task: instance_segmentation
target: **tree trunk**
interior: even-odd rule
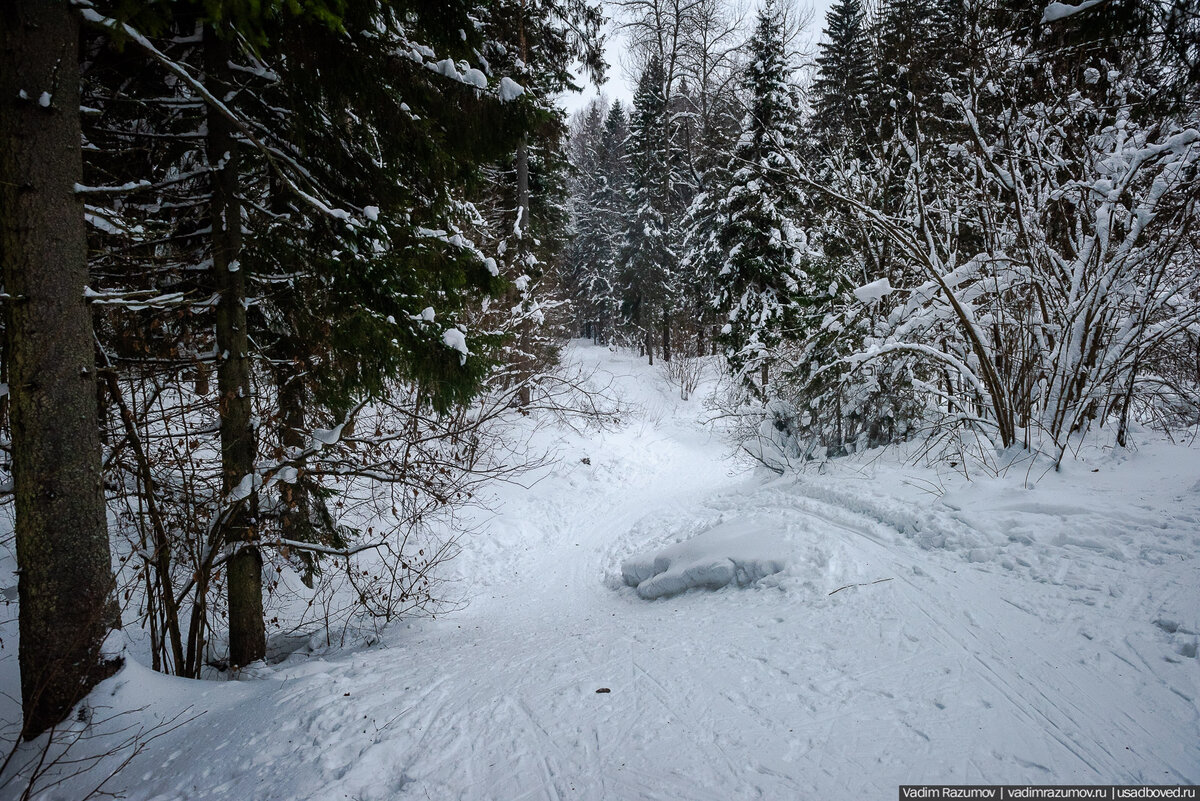
[[[531,244],[529,240],[530,222],[529,155],[527,138],[522,137],[516,155],[516,170],[519,216],[517,229],[520,235],[522,252],[527,252]],[[529,382],[533,374],[532,366],[524,358],[519,366],[518,380],[522,382],[518,392],[518,403],[521,409],[531,404],[531,390]],[[528,330],[528,323],[524,323],[517,335],[523,339]],[[521,39],[524,52],[524,28],[522,27]],[[526,265],[522,264],[522,270]]]
[[[645,331],[645,343],[644,345],[649,365],[653,366],[654,362],[653,343],[653,331],[651,326],[648,321]]]
[[[529,232],[530,220],[529,155],[527,139],[522,138],[517,150],[516,165],[516,170],[518,197],[518,203],[520,218],[518,227],[523,240]]]
[[[224,494],[228,495],[254,470],[255,444],[252,422],[249,347],[246,310],[246,275],[238,260],[241,246],[241,207],[238,192],[238,145],[232,126],[226,118],[210,107],[207,116],[207,156],[213,171],[211,207],[212,267],[215,285],[220,297],[216,315],[216,337],[219,360],[217,373]],[[233,667],[245,665],[265,657],[265,631],[262,594],[262,557],[256,543],[254,524],[257,496],[252,493],[229,519],[222,538],[227,545],[238,548],[227,561],[230,661]],[[210,26],[205,32],[206,81],[217,98],[227,97],[231,83],[228,79],[230,55],[228,44]]]
[[[672,355],[671,342],[670,317],[664,310],[662,324],[662,360],[670,363]]]
[[[196,366],[194,377],[194,390],[196,394],[202,397],[207,396],[210,390],[210,370],[207,364],[199,361]]]
[[[275,379],[278,391],[279,418],[279,441],[285,459],[288,453],[303,449],[305,445],[305,411],[306,401],[303,381],[291,363],[275,367]],[[309,497],[305,484],[299,480],[290,483],[282,482],[278,485],[282,506],[279,522],[282,539],[297,541],[313,541]],[[310,554],[300,554],[308,570],[301,578],[307,587],[312,588],[313,582],[312,575],[314,564]]]
[[[57,723],[115,666],[104,662],[100,647],[109,630],[118,624],[102,484],[93,336],[90,311],[83,297],[88,276],[84,208],[74,186],[82,180],[78,48],[79,24],[68,3],[48,0],[10,0],[0,5],[0,252],[6,301],[17,558],[19,567],[19,658],[25,737],[31,738]]]
[[[1136,378],[1139,366],[1136,362],[1131,371],[1122,400],[1117,435],[1117,444],[1123,448],[1128,447],[1129,418],[1136,384]]]

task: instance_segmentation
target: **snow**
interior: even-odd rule
[[[869,303],[876,301],[890,294],[893,290],[887,276],[857,288],[853,290],[853,294],[860,302]]]
[[[345,423],[343,423],[331,429],[316,429],[312,431],[312,441],[310,447],[327,446],[336,444],[340,441]]]
[[[243,476],[236,487],[230,492],[228,500],[231,502],[239,501],[248,497],[262,484],[262,477],[254,473],[250,473]]]
[[[464,333],[460,330],[456,328],[449,328],[443,334],[443,342],[449,347],[460,353],[460,363],[465,365],[467,357],[471,355],[466,343],[466,339]]]
[[[509,102],[514,100],[525,92],[524,87],[506,76],[501,78],[499,86],[500,99],[505,102]]]
[[[730,459],[728,443],[702,422],[704,386],[686,403],[656,370],[627,355],[576,342],[570,356],[609,374],[630,409],[605,430],[562,427],[524,417],[534,448],[553,448],[559,460],[525,485],[497,485],[450,569],[466,606],[431,619],[394,624],[370,647],[330,647],[320,632],[299,632],[301,648],[275,664],[253,666],[231,681],[190,682],[153,673],[135,659],[93,693],[97,736],[76,746],[99,753],[129,737],[126,727],[188,721],[152,740],[105,789],[136,801],[498,799],[841,799],[893,797],[900,783],[1200,783],[1200,525],[1200,451],[1144,438],[1136,451],[1088,446],[1056,473],[1048,463],[1020,461],[995,477],[974,466],[917,466],[893,452],[871,452],[779,478]],[[642,583],[722,560],[755,568],[721,588],[643,599]],[[15,623],[1,629],[0,691],[15,692]],[[96,782],[76,777],[40,795],[46,801],[74,799]],[[0,720],[16,721],[13,702],[0,699]],[[117,753],[101,762],[99,774],[117,767]]]
[[[485,89],[487,86],[487,77],[482,71],[476,68],[469,68],[462,76],[463,82],[480,89]]]
[[[776,528],[748,526],[740,521],[711,529],[680,543],[626,560],[621,567],[623,580],[628,585],[636,588],[638,596],[644,599],[653,599],[677,594],[692,589],[718,589],[731,585],[743,587],[783,570],[788,560],[788,547]]]
[[[1055,22],[1081,12],[1104,1],[1105,0],[1084,0],[1076,5],[1059,2],[1052,2],[1045,7],[1041,20],[1042,25]]]

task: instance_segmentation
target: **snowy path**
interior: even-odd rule
[[[197,687],[131,666],[113,682],[119,707],[153,703],[157,715],[191,704],[206,711],[197,722],[156,742],[119,780],[133,799],[328,799],[665,800],[891,797],[900,782],[1200,783],[1200,662],[1196,658],[1200,493],[1169,495],[1200,477],[1200,459],[1145,479],[1145,493],[1122,476],[1082,474],[1075,496],[997,488],[952,490],[942,503],[904,487],[894,475],[767,481],[749,474],[731,475],[724,445],[695,422],[698,406],[677,408],[651,373],[599,352],[610,368],[635,371],[622,381],[644,410],[623,428],[587,439],[561,434],[562,467],[528,491],[507,491],[500,511],[457,564],[474,598],[466,610],[389,633],[383,646],[287,664],[265,679]],[[789,569],[754,586],[645,602],[619,580],[622,559],[726,521],[753,518],[781,527],[798,545]],[[1118,503],[1113,489],[1135,492]]]

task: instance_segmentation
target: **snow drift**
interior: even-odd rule
[[[625,583],[636,588],[639,596],[647,600],[678,594],[691,589],[718,589],[732,584],[743,587],[787,568],[787,543],[778,527],[766,525],[735,522],[715,527],[688,540],[623,561],[621,568]]]

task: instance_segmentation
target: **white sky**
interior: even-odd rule
[[[630,74],[630,61],[627,54],[628,42],[616,21],[610,20],[606,30],[605,58],[609,65],[606,83],[601,87],[597,87],[589,82],[583,81],[584,88],[582,92],[565,94],[559,98],[558,105],[572,115],[602,93],[610,103],[619,98],[627,108],[631,105],[637,77]],[[800,0],[799,8],[812,10],[812,18],[804,33],[805,41],[801,43],[801,50],[815,54],[816,44],[824,27],[825,17],[832,0]],[[606,14],[611,17],[616,15],[613,9],[605,8]]]

